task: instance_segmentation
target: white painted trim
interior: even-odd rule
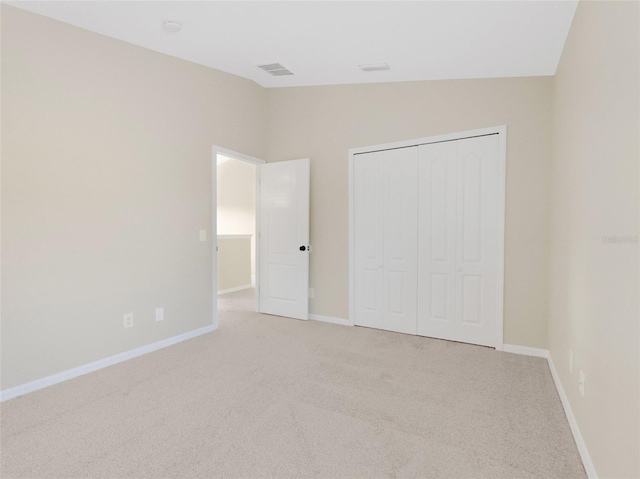
[[[473,130],[469,130],[422,138],[396,142],[362,147],[354,148],[349,149],[349,153],[354,155],[358,154],[367,153],[388,149],[400,148],[445,141],[457,140],[472,137],[500,133],[506,133],[506,125],[496,126]]]
[[[327,316],[315,314],[309,314],[309,319],[312,320],[342,325],[349,326],[353,326],[353,322],[347,319]]]
[[[251,284],[247,284],[249,285],[245,285],[237,287],[227,289],[218,291],[217,296],[226,294],[240,291],[248,289],[250,289],[254,286]]]
[[[211,236],[212,240],[212,311],[213,324],[216,329],[219,325],[217,296],[218,292],[218,281],[217,258],[218,254],[217,233],[217,156],[219,151],[215,145],[212,148],[212,194],[211,198],[212,204],[212,209],[211,213],[212,217],[212,222],[211,226],[212,232]]]
[[[213,237],[217,238],[217,155],[219,154],[256,165],[255,227],[256,236],[254,258],[255,256],[255,272],[252,278],[252,283],[256,290],[255,299],[255,311],[259,313],[260,309],[259,284],[260,280],[259,267],[259,259],[260,223],[259,219],[260,210],[259,206],[260,190],[260,177],[259,166],[267,161],[215,145],[212,145],[212,152],[212,224]],[[218,323],[217,288],[217,241],[213,245],[213,296],[214,324],[217,328]]]
[[[589,479],[597,479],[597,473],[590,456],[585,442],[563,387],[554,364],[553,360],[549,354],[547,359],[552,376],[566,415],[576,444],[586,472]]]
[[[498,181],[498,187],[497,198],[498,202],[497,239],[497,317],[495,350],[503,351],[504,309],[504,249],[505,227],[506,166],[506,125],[485,128],[452,133],[412,140],[348,149],[348,188],[349,210],[349,318],[352,323],[355,319],[355,264],[354,197],[354,167],[353,163],[354,155],[389,149],[400,148],[445,141],[459,140],[471,137],[493,134],[499,134]]]
[[[260,175],[261,177],[260,164],[256,168],[255,182],[256,180],[255,201],[255,232],[256,238],[254,242],[254,269],[252,277],[252,284],[255,289],[255,312],[260,312],[260,246],[261,237],[260,230],[260,198],[261,190]]]
[[[559,396],[573,436],[584,466],[586,472],[589,479],[597,479],[597,473],[590,456],[585,442],[560,379],[549,351],[548,350],[528,347],[516,345],[504,344],[503,352],[546,358],[557,391]]]
[[[355,232],[354,209],[354,150],[350,148],[348,156],[348,194],[349,242],[349,321],[355,325]]]
[[[496,312],[498,320],[496,326],[496,342],[495,349],[499,351],[503,350],[504,330],[504,266],[505,244],[506,199],[506,156],[507,126],[503,125],[495,128],[498,133],[499,140],[498,175],[497,183],[498,187],[497,200],[497,266],[496,275],[497,287]]]
[[[238,160],[258,165],[266,163],[266,161],[241,153],[231,150],[215,145],[213,145],[214,155],[214,159],[216,159],[216,167],[217,165],[217,160],[216,156],[219,154]]]
[[[535,348],[517,345],[507,344],[503,344],[503,352],[536,357],[549,358],[549,352],[545,349]]]
[[[214,325],[210,325],[153,343],[86,364],[17,386],[10,388],[0,392],[0,402],[15,398],[77,377],[126,361],[196,337],[213,331],[216,329]]]

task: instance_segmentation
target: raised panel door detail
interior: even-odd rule
[[[430,280],[431,287],[429,292],[430,306],[430,320],[449,321],[449,311],[448,302],[450,286],[449,285],[449,275],[442,273],[431,273]]]
[[[297,238],[296,232],[297,212],[292,215],[293,203],[297,199],[295,171],[284,170],[277,174],[266,174],[267,180],[263,182],[264,198],[268,198],[269,206],[266,223],[268,230],[266,235],[268,252],[274,254],[288,254],[295,249],[295,242]]]
[[[296,284],[298,280],[297,268],[295,265],[275,264],[268,264],[268,273],[271,283],[270,299],[273,301],[286,302],[294,304],[297,301],[296,294],[297,289]]]
[[[463,324],[468,324],[481,325],[482,321],[483,277],[478,275],[464,275],[462,278],[462,295],[461,299],[462,309],[462,316],[461,320]]]
[[[382,293],[380,289],[380,283],[379,279],[380,275],[380,271],[377,269],[364,269],[362,275],[362,292],[361,303],[360,305],[363,311],[374,313],[380,313],[379,301]]]
[[[388,311],[390,315],[403,316],[406,314],[405,295],[405,276],[404,272],[393,271],[389,271],[388,276],[388,286],[389,306]]]
[[[483,159],[474,154],[470,154],[460,159],[462,174],[461,182],[462,192],[462,224],[463,262],[481,262],[482,258],[482,243],[483,201],[482,186],[483,182],[482,169]]]
[[[379,228],[378,221],[379,212],[374,206],[377,202],[376,195],[380,193],[377,190],[379,186],[377,177],[378,173],[379,165],[365,165],[362,169],[362,175],[363,203],[359,207],[359,214],[358,221],[361,222],[363,230],[366,233],[359,237],[361,242],[360,247],[363,248],[363,253],[366,258],[375,260],[379,254],[377,232]],[[373,207],[362,207],[368,205]]]
[[[430,253],[431,261],[446,262],[448,258],[447,249],[448,245],[447,212],[448,203],[447,196],[447,159],[443,154],[438,156],[426,166],[430,171],[431,178],[430,185],[430,189],[424,192],[430,196],[430,229],[429,233],[430,237]]]

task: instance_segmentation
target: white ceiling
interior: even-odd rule
[[[554,75],[578,1],[388,1],[384,2],[302,1],[277,2],[269,1],[198,1],[70,1],[10,2],[15,6],[128,42],[247,78],[267,87],[424,80]],[[294,76],[273,77],[257,68],[258,63],[279,62],[293,72]],[[363,73],[357,65],[384,61],[392,67],[390,71]],[[165,33],[161,26],[166,19],[180,22],[183,28],[177,33]]]

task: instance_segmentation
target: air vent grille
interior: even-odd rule
[[[373,63],[371,64],[363,64],[359,65],[360,69],[365,72],[378,71],[383,71],[390,70],[390,68],[388,64],[384,63]]]
[[[259,68],[273,76],[282,76],[293,75],[293,73],[281,64],[277,63],[270,63],[268,64],[258,65],[258,69]]]

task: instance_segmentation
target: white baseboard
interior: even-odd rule
[[[327,316],[314,314],[309,314],[309,319],[319,321],[336,324],[349,326],[353,326],[353,323],[349,320],[341,318]]]
[[[507,344],[503,344],[503,348],[502,351],[504,352],[523,355],[539,357],[545,358],[549,358],[549,352],[545,349],[535,348],[517,345]]]
[[[503,344],[503,352],[546,358],[551,372],[554,383],[558,393],[569,424],[586,472],[589,479],[597,479],[597,474],[587,449],[586,444],[582,435],[559,377],[553,361],[548,350],[515,345]]]
[[[549,354],[548,359],[549,365],[554,382],[559,395],[575,441],[588,477],[591,479],[597,479],[597,473],[591,459],[585,443],[567,397],[559,377],[553,361]]]
[[[218,291],[216,295],[221,295],[240,291],[252,288],[254,286],[251,284],[247,284],[249,285],[245,285],[241,286]]]
[[[0,392],[0,402],[21,396],[98,370],[181,342],[210,332],[216,329],[214,325],[210,325],[150,344],[112,356],[64,371],[36,380],[17,386],[5,390]]]

